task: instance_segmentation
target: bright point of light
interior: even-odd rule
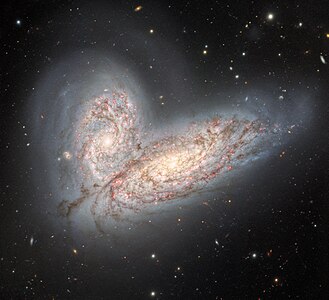
[[[155,296],[155,292],[153,291],[149,294],[153,297]]]
[[[157,256],[153,253],[152,255],[151,255],[152,260],[153,259]]]
[[[66,151],[64,153],[63,151],[63,156],[66,160],[70,160],[72,158],[72,154],[70,152]]]
[[[203,50],[203,54],[206,55],[207,54],[207,50]]]
[[[150,29],[150,33],[153,34],[154,32],[154,30],[152,29]]]
[[[168,166],[170,169],[174,169],[178,166],[179,158],[180,157],[173,156],[171,160],[168,161]]]
[[[16,20],[16,24],[19,25],[21,25],[21,20]]]
[[[253,258],[256,258],[257,256],[256,252],[255,254],[254,252],[252,255]]]
[[[137,6],[134,10],[136,12],[141,11],[142,10],[142,6],[141,5]]]
[[[247,54],[244,52],[243,51],[242,56],[245,56]]]
[[[269,13],[267,17],[268,20],[273,20],[274,16],[272,13]]]
[[[110,136],[106,136],[104,137],[102,143],[103,141],[103,146],[106,147],[110,146],[112,142],[112,140]]]
[[[303,23],[301,21],[299,24],[299,27],[302,27]]]
[[[235,78],[238,79],[239,77],[238,73],[236,76],[235,74]]]

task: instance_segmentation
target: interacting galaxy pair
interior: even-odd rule
[[[216,115],[205,120],[192,122],[185,128],[177,128],[177,133],[157,134],[153,132],[147,132],[135,104],[130,101],[128,93],[122,89],[87,101],[80,120],[76,124],[73,155],[77,160],[77,172],[82,176],[81,197],[73,201],[63,201],[60,206],[62,212],[68,216],[84,202],[92,199],[91,212],[96,219],[110,217],[122,217],[126,211],[138,212],[148,205],[155,205],[160,202],[177,200],[183,198],[187,198],[199,191],[205,190],[222,175],[260,156],[266,147],[270,147],[270,141],[280,129],[274,125],[266,124],[260,120],[240,117],[236,115],[231,117]]]

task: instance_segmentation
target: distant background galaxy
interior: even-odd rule
[[[328,250],[328,89],[329,40],[328,3],[269,1],[248,3],[209,1],[203,3],[190,1],[137,2],[99,1],[12,1],[1,5],[1,162],[1,273],[0,298],[110,299],[326,299],[329,267]]]

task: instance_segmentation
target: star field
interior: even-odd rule
[[[1,3],[0,32],[0,171],[0,299],[311,299],[327,299],[329,278],[328,235],[328,134],[329,38],[328,3],[301,1],[140,1],[10,1]],[[113,212],[130,206],[128,217]],[[249,130],[246,138],[235,138],[245,127]],[[146,201],[157,203],[143,212]],[[259,128],[265,128],[266,138],[259,137]],[[109,208],[109,194],[116,205]],[[237,124],[234,130],[224,122]]]

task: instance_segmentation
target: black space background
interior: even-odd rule
[[[328,138],[329,118],[329,79],[328,64],[321,64],[320,53],[329,60],[329,1],[106,1],[9,1],[0,3],[0,233],[0,299],[7,299],[259,299],[328,299],[329,265],[328,217],[329,183]],[[63,54],[87,48],[104,49],[113,46],[113,39],[120,35],[120,26],[113,29],[107,20],[112,18],[127,23],[136,30],[144,31],[147,40],[149,28],[154,28],[156,35],[174,45],[184,57],[194,74],[191,93],[210,96],[219,91],[235,91],[237,95],[245,95],[250,87],[269,89],[283,86],[294,95],[294,91],[303,91],[310,96],[309,106],[303,112],[313,114],[306,134],[298,138],[286,151],[285,157],[278,164],[279,157],[269,158],[266,178],[255,176],[246,183],[248,190],[245,195],[241,185],[242,201],[233,201],[231,206],[220,206],[221,211],[209,215],[205,225],[200,223],[193,225],[187,244],[179,247],[179,254],[165,244],[154,246],[150,253],[141,253],[136,257],[119,259],[114,266],[100,258],[90,261],[88,250],[81,249],[78,256],[73,254],[69,237],[49,238],[53,233],[45,226],[47,217],[41,222],[34,220],[30,211],[37,208],[38,199],[31,178],[31,166],[28,160],[29,129],[24,130],[22,116],[34,87],[45,70],[58,61]],[[143,56],[139,56],[132,49],[128,58],[141,68],[150,64]],[[233,57],[241,78],[237,82],[229,69]],[[155,263],[149,259],[153,251],[162,259]],[[270,22],[265,18],[272,11],[275,19]],[[144,8],[137,14],[133,9],[141,4]],[[39,241],[30,247],[30,236]],[[208,44],[207,55],[203,55],[204,45]],[[219,247],[214,243],[215,237],[221,242]],[[117,53],[130,46],[127,42]],[[257,253],[257,259],[251,259],[252,253]],[[252,22],[247,30],[244,25]],[[21,25],[15,23],[19,18]]]

